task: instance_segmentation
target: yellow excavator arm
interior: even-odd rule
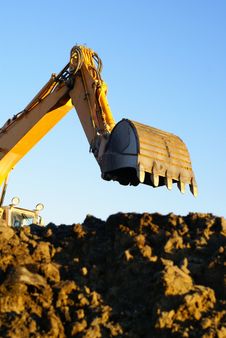
[[[50,79],[23,111],[9,119],[0,130],[0,185],[4,180],[10,171],[23,156],[51,129],[75,106],[89,143],[94,145],[95,140],[99,134],[109,133],[115,125],[106,97],[106,86],[100,77],[100,72],[101,62],[97,55],[91,50],[84,47],[76,47],[72,48],[70,61],[57,76],[53,74]]]
[[[169,190],[176,181],[181,192],[185,192],[185,185],[189,183],[192,194],[197,195],[197,187],[191,165],[189,154],[183,142],[175,135],[125,119],[116,124],[113,118],[107,99],[107,86],[101,77],[102,63],[97,54],[92,50],[83,46],[76,46],[71,49],[70,61],[58,75],[53,74],[50,79],[24,110],[8,120],[0,130],[0,185],[6,179],[10,171],[25,154],[75,106],[78,115],[92,151],[100,167],[103,180],[115,180],[122,184],[136,185],[143,182],[154,187],[166,185]]]

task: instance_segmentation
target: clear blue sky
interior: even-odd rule
[[[205,0],[177,0],[154,1],[150,0],[66,1],[58,0],[20,1],[12,0],[1,2],[0,17],[0,33],[1,49],[0,60],[1,94],[0,125],[4,123],[10,116],[22,110],[54,72],[59,72],[68,61],[70,49],[75,44],[85,44],[95,50],[102,59],[104,65],[103,76],[109,87],[108,97],[116,122],[125,117],[177,134],[184,140],[189,149],[199,188],[199,198],[193,198],[188,189],[185,195],[180,194],[176,187],[170,192],[164,187],[156,189],[143,185],[134,188],[121,186],[117,183],[103,181],[100,177],[100,171],[93,157],[89,152],[89,146],[75,111],[71,111],[14,169],[11,175],[6,200],[7,204],[15,194],[21,197],[21,206],[32,208],[38,202],[43,202],[45,206],[44,216],[47,222],[66,223],[82,222],[87,213],[103,219],[115,212],[157,212],[165,214],[171,212],[184,215],[190,212],[210,212],[219,216],[226,216],[226,76],[226,2]]]

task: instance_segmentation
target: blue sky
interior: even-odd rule
[[[75,111],[71,111],[15,168],[11,175],[6,200],[8,204],[14,195],[20,196],[21,206],[32,208],[39,202],[46,204],[43,214],[47,222],[66,223],[82,222],[87,214],[92,214],[103,219],[116,212],[157,212],[165,214],[169,212],[184,215],[190,212],[209,212],[219,216],[226,216],[226,99],[226,1],[193,1],[166,0],[154,1],[149,0],[99,1],[42,1],[14,1],[1,1],[0,22],[0,33],[1,49],[0,60],[1,94],[0,125],[11,116],[22,110],[47,81],[53,72],[59,72],[68,61],[70,49],[74,44],[85,44],[96,51],[104,63],[103,76],[108,85],[108,98],[116,121],[127,118],[174,133],[183,139],[189,150],[199,188],[199,196],[195,199],[188,190],[183,196],[176,187],[170,192],[164,187],[156,189],[143,185],[136,187],[125,187],[113,182],[103,181],[100,177],[100,172],[95,160],[89,152],[89,146]]]

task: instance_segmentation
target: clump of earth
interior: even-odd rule
[[[34,226],[19,228],[1,228],[0,239],[0,337],[83,337],[87,338],[112,337],[148,338],[153,337],[185,337],[222,338],[226,337],[226,280],[224,271],[225,265],[226,219],[208,214],[191,213],[184,217],[171,214],[166,215],[152,214],[118,213],[103,221],[92,216],[87,216],[83,224],[63,225],[57,226],[51,223],[44,227]]]

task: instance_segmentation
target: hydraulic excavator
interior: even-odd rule
[[[114,180],[123,185],[137,185],[141,183],[156,187],[164,185],[170,190],[175,182],[183,194],[187,183],[193,195],[197,197],[197,186],[191,164],[189,153],[183,141],[178,137],[170,133],[127,119],[123,119],[116,124],[107,100],[107,86],[101,77],[102,63],[96,52],[84,46],[76,45],[71,50],[69,62],[58,75],[52,74],[51,78],[25,108],[25,109],[6,121],[0,130],[0,185],[4,182],[0,203],[0,208],[2,208],[9,173],[27,152],[74,107],[76,110],[90,146],[90,150],[99,164],[102,178],[106,180]]]

